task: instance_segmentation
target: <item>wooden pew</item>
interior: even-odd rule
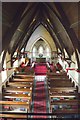
[[[15,101],[0,101],[0,105],[7,105],[11,106],[9,105],[14,106],[24,107],[28,109],[29,112],[30,108],[30,103],[29,102],[25,102]]]
[[[50,75],[52,76],[47,76],[48,79],[52,79],[50,78],[55,79],[69,79],[69,77],[67,76],[56,76]]]
[[[74,100],[65,100],[67,101],[63,100],[60,100],[56,101],[58,100],[53,100],[53,102],[51,102],[51,105],[62,104],[74,105],[75,104],[80,105],[80,100],[76,100],[78,99]]]
[[[49,88],[50,92],[76,92],[76,88],[74,87],[56,87],[52,88]]]
[[[11,93],[4,93],[3,95],[2,93],[2,98],[3,100],[14,99],[18,98],[21,99],[25,99],[30,102],[32,102],[32,94],[27,94],[29,95],[25,94],[21,94],[23,93],[18,94],[14,93],[10,94]]]
[[[52,76],[57,77],[55,76],[63,77],[61,76],[66,77],[67,76],[68,77],[66,73],[65,74],[59,73],[48,73],[47,76]]]
[[[12,81],[7,84],[9,85],[13,85],[11,84],[18,85],[22,84],[25,85],[32,85],[32,82],[26,82],[22,81],[24,82],[18,82]]]
[[[14,93],[17,92],[28,92],[32,93],[32,89],[28,88],[15,88],[15,89],[12,87],[8,87],[4,89],[5,93],[8,92]]]
[[[18,94],[14,93],[11,94],[7,93],[3,93],[3,97],[6,98],[26,98],[30,100],[31,98],[31,96],[26,94],[20,94],[22,93]]]
[[[69,79],[69,76],[65,75],[62,75],[58,74],[60,75],[57,74],[55,75],[47,75],[47,78],[51,78],[55,79],[53,78],[60,79],[60,78],[63,79]]]
[[[30,66],[29,67],[25,66],[24,68],[19,67],[17,71],[15,71],[15,74],[24,74],[25,76],[27,73],[28,75],[34,75],[34,69],[31,68]],[[17,71],[19,71],[17,72]],[[31,69],[30,68],[31,68]]]
[[[22,119],[26,120],[28,118],[27,115],[16,114],[12,114],[8,113],[9,114],[0,114],[0,118],[6,118],[4,119],[9,118],[15,118],[13,119],[17,118],[18,119]]]
[[[51,84],[50,87],[73,87],[73,85],[68,83],[69,84],[64,83],[64,84],[57,83],[59,84]]]
[[[78,109],[79,111],[78,106],[79,104],[80,106],[80,101],[78,99],[78,94],[79,93],[73,92],[77,89],[73,88],[68,89],[70,88],[62,88],[62,90],[60,86],[59,88],[53,88],[49,89],[49,94],[50,104],[50,108],[51,112],[55,115],[60,114],[62,114],[63,111],[63,115],[66,114],[74,114],[78,113]],[[71,110],[67,109],[69,110],[65,109],[67,110],[63,109],[65,110],[61,109],[57,110],[53,110],[53,105],[74,105],[72,106],[76,105],[78,107],[76,109],[72,108]],[[55,99],[55,98],[59,98],[60,99]],[[58,90],[55,92],[53,91]],[[61,94],[60,91],[59,90],[61,90]]]
[[[31,103],[32,101],[32,95],[22,94],[23,93],[18,94],[12,93],[13,94],[5,93],[4,93],[2,97],[3,100],[14,99],[18,98],[22,100],[23,102],[23,99],[27,99],[25,100]]]
[[[67,73],[65,72],[55,73],[51,72],[47,72],[47,75],[59,76],[67,76]]]
[[[78,95],[74,94],[53,94],[55,95],[50,95],[50,99],[51,98],[57,97],[55,98],[59,97],[60,98],[63,97],[68,97],[72,98],[77,96],[78,98]]]
[[[49,73],[48,71],[47,76],[47,81],[48,89],[50,104],[50,109],[53,115],[57,115],[72,114],[78,114],[78,105],[80,105],[80,104],[78,104],[79,93],[78,95],[76,88],[73,87],[73,83],[71,83],[71,81],[67,75],[66,73]],[[66,108],[64,110],[64,106],[62,105],[67,105],[68,108],[68,106],[72,107],[71,110]],[[74,108],[74,104],[76,107],[77,108]],[[60,107],[62,106],[62,108],[58,108]]]
[[[55,91],[51,89],[49,90],[49,94],[50,102],[53,97],[54,101],[56,97],[57,98],[64,100],[68,100],[72,99],[71,100],[74,98],[77,100],[79,96],[77,92],[73,91],[69,92],[71,91],[65,91],[67,90],[63,91],[56,91],[55,93]],[[66,97],[67,99],[65,99]],[[68,99],[68,98],[69,98],[70,99]]]
[[[19,79],[15,78],[11,81],[18,82],[32,82],[33,84],[33,78],[29,78],[25,79],[26,78],[22,79],[17,78]]]
[[[29,103],[25,102],[21,102],[17,101],[19,102],[15,101],[0,101],[0,105],[6,105],[4,104],[11,105],[28,105],[29,108]]]
[[[47,80],[49,82],[47,83],[57,82],[55,83],[60,82],[66,82],[67,84],[67,82],[71,83],[70,79],[55,79],[52,78]]]
[[[33,75],[28,75],[18,74],[20,75],[17,74],[12,77],[17,78],[23,78],[21,79],[28,78],[33,78],[33,80],[35,76]]]
[[[26,87],[31,88],[32,86],[33,85],[28,83],[26,84],[15,82],[10,82],[10,84],[9,82],[7,86],[18,87]]]
[[[53,94],[52,95],[51,93],[50,98],[59,97],[68,97],[73,98],[74,97],[78,97],[78,94],[74,93],[56,93],[58,94],[55,93]]]
[[[67,81],[68,82],[64,81],[56,82],[57,81],[52,81],[51,83],[51,80],[49,84],[48,82],[50,88],[51,87],[73,87],[73,84]]]
[[[47,81],[54,80],[60,80],[58,81],[64,80],[65,81],[66,80],[71,82],[72,81],[68,78],[62,78],[54,77],[56,78],[52,77],[48,79],[47,80]]]
[[[60,79],[62,80],[56,79],[57,80],[50,79],[49,81],[48,79],[48,84],[53,84],[54,83],[59,84],[57,83],[66,84],[64,83],[68,84],[66,83],[72,84],[70,80],[66,80]]]
[[[26,75],[20,73],[19,75],[17,74],[13,76],[12,77],[6,84],[4,88],[3,86],[2,93],[3,91],[2,96],[2,100],[7,100],[5,101],[0,101],[0,107],[1,105],[6,107],[7,106],[15,107],[20,108],[20,107],[23,108],[28,109],[29,112],[31,108],[32,96],[32,92],[34,77],[34,75],[28,75],[24,74]],[[27,111],[18,111],[10,110],[12,111],[7,110],[9,111],[4,111],[4,108],[2,112],[4,114],[0,114],[0,117],[7,118],[18,118],[23,119],[27,118],[27,115],[21,113],[27,113]],[[20,113],[22,114],[19,114]]]
[[[62,115],[67,114],[65,115],[69,114],[71,115],[72,114],[79,114],[79,110],[77,109],[73,109],[69,110],[70,109],[66,110],[58,110],[51,112],[55,115],[62,114]]]
[[[59,114],[62,114],[63,111],[63,116],[64,114],[69,114],[70,111],[70,114],[76,114],[76,113],[79,113],[79,105],[80,105],[80,100],[77,99],[72,99],[72,100],[64,100],[64,99],[63,100],[53,100],[50,102],[50,108],[52,113],[54,114],[55,113],[55,115],[59,113]],[[67,107],[70,106],[71,108],[70,109],[69,108],[66,108],[66,107],[64,108],[64,106],[67,106]],[[55,105],[57,105],[58,106],[57,109],[55,109]],[[62,105],[62,108],[61,108]],[[59,97],[59,96],[58,96]],[[71,109],[71,110],[70,110]]]
[[[31,102],[26,102],[12,101],[0,101],[0,105],[2,108],[0,111],[0,118],[18,118],[22,119],[27,118],[27,115],[23,113],[27,113],[30,112],[30,106],[31,108],[30,103]],[[6,109],[6,107],[7,107],[7,108]],[[2,110],[2,111],[1,112],[1,110]]]

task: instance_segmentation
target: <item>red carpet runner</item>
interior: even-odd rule
[[[47,64],[36,64],[35,67],[35,75],[46,75],[47,70],[46,65]]]
[[[46,113],[47,112],[46,107],[46,93],[44,83],[44,81],[37,81],[35,86],[35,90],[33,91],[35,91],[34,96],[34,113]],[[47,116],[41,116],[43,115],[39,116],[41,115],[37,116],[34,116],[34,118],[47,118]]]

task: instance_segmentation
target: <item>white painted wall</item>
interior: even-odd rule
[[[72,69],[76,69],[74,70],[68,70],[68,73],[66,73],[70,76],[68,77],[72,79],[72,83],[74,80],[75,84],[75,87],[78,86],[79,90],[80,93],[80,73],[76,71],[78,67],[77,68],[77,63],[75,53],[73,53],[72,58],[72,59],[75,63],[76,64],[72,63],[71,62],[71,67],[69,67],[67,62],[63,60],[59,57],[59,62],[62,66],[65,71],[66,71],[67,68]]]
[[[1,79],[3,83],[7,78],[7,71],[5,70],[1,72]],[[5,58],[3,68],[6,69],[6,60]]]
[[[9,55],[7,51],[6,55],[3,66],[4,70],[4,72],[3,70],[0,74],[0,79],[1,77],[0,82],[1,84],[0,85],[13,73],[13,69],[9,70],[6,70],[7,68],[11,68],[11,60],[10,62],[11,58],[11,57],[10,53]],[[0,88],[1,88],[1,87],[0,86]]]

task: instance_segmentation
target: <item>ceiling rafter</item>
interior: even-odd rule
[[[49,14],[47,9],[45,7],[46,13],[52,24],[54,29],[54,31],[57,37],[60,42],[61,45],[63,49],[65,48],[70,58],[70,53],[69,52],[66,48],[65,43],[64,45],[63,41],[59,35],[60,34],[56,34],[57,32],[56,26],[55,25],[53,21],[50,16],[50,14]],[[51,11],[50,13],[52,13]]]
[[[20,32],[19,35],[20,35],[20,38],[15,38],[15,40],[13,39],[13,42],[14,42],[13,47],[10,48],[9,46],[9,52],[11,52],[11,54],[14,48],[16,48],[17,45],[18,45],[18,42],[20,42],[23,41],[24,36],[25,37],[25,35],[31,23],[34,16],[34,14],[36,10],[36,7],[39,7],[37,5],[35,6],[31,9],[32,10],[27,13],[27,15],[25,16],[27,18],[28,18],[26,22],[26,25],[25,25],[26,27],[24,29],[23,33]],[[31,14],[31,16],[29,16]],[[18,28],[20,28],[20,26]],[[29,17],[26,16],[29,16]],[[10,44],[11,47],[11,44]],[[16,34],[16,32],[15,33]],[[35,9],[34,8],[35,8]],[[32,9],[33,9],[33,10]],[[23,21],[22,21],[23,22]],[[22,23],[21,23],[22,24]],[[23,24],[24,24],[24,23]],[[11,42],[12,42],[12,41]]]
[[[58,43],[58,39],[57,36],[54,37],[52,28],[51,28],[49,24],[47,24],[48,28],[46,26],[46,28],[49,32],[53,39],[56,46],[57,51],[59,47],[59,49],[60,49],[63,54],[64,54],[64,52],[61,45]],[[55,39],[55,37],[56,37],[56,38]]]
[[[63,8],[62,8],[60,3],[56,3],[58,4],[55,3],[55,4],[59,12],[62,17],[62,20],[60,19],[62,22],[62,23],[66,30],[68,34],[71,39],[71,41],[75,49],[77,47],[78,49],[78,41],[77,43],[78,40],[75,34],[75,33],[71,27],[70,29],[70,23],[67,16],[66,15],[64,10],[63,12]]]
[[[74,47],[74,50],[75,52],[78,65],[79,66],[80,66],[79,63],[79,59],[80,55],[79,57],[76,51],[76,47],[80,53],[80,51],[78,43],[78,39],[73,29],[71,28],[70,27],[70,23],[67,16],[66,16],[65,12],[62,7],[60,3],[56,4],[55,2],[55,4],[57,8],[60,13],[61,16],[63,16],[62,19],[63,26],[64,26],[68,34],[71,39],[71,41]]]
[[[37,17],[36,19],[33,23],[27,30],[27,32],[25,32],[25,36],[24,37],[22,42],[21,40],[18,50],[19,48],[19,52],[22,48],[22,47],[26,45],[29,38],[33,32],[34,27],[37,23],[36,20],[37,22]]]
[[[23,6],[19,8],[18,13],[16,13],[17,15],[16,22],[15,20],[12,26],[9,30],[10,31],[7,31],[6,35],[1,39],[3,39],[2,44],[2,49],[7,49],[8,46],[7,47],[6,44],[4,44],[6,40],[7,41],[7,46],[8,45],[9,45],[9,43],[12,37],[15,32],[15,31],[20,23],[21,21],[21,16],[23,12],[25,7],[26,7],[26,4],[23,4]]]
[[[22,47],[25,41],[26,43],[27,44],[26,40],[27,41],[28,41],[27,37],[31,35],[33,33],[35,25],[39,23],[39,12],[38,10],[33,18],[32,23],[32,25],[31,23],[27,30],[26,32],[25,30],[25,35],[21,44],[20,48],[22,48]],[[34,20],[35,18],[35,22]]]
[[[59,47],[60,50],[63,51],[63,49],[62,46],[60,45],[60,43],[54,31],[53,25],[52,24],[51,25],[49,21],[47,21],[48,16],[46,16],[44,11],[45,20],[43,20],[43,23],[47,30],[48,29],[49,33],[50,33],[57,47]],[[45,26],[45,23],[47,24],[47,26]],[[56,39],[55,39],[55,36],[56,36]],[[47,27],[47,26],[49,26]],[[49,29],[48,28],[49,28]]]
[[[63,23],[64,23],[64,21],[62,21],[62,19],[56,14],[56,12],[54,11],[54,9],[51,9],[51,7],[48,4],[45,4],[48,10],[48,9],[50,14],[53,14],[53,16],[55,15],[59,21],[60,23],[63,27],[64,28],[64,32],[66,32],[66,30],[65,27]],[[63,32],[63,31],[60,30],[60,31],[57,31],[56,34],[59,34],[59,33]],[[72,43],[71,39],[69,39],[71,42]],[[68,46],[66,48],[68,48]],[[72,46],[74,48],[74,46]],[[63,16],[60,16],[63,17]],[[57,3],[56,3],[57,4]],[[54,20],[53,21],[54,21]],[[66,45],[66,44],[65,44]],[[73,45],[73,44],[72,45]],[[72,52],[71,53],[72,53]]]
[[[25,40],[25,41],[21,47],[20,46],[20,50],[21,50],[23,46],[25,48],[30,37],[34,31],[35,24],[33,24],[30,29],[29,32],[30,30],[30,32],[26,39]],[[41,23],[36,22],[36,26],[37,24],[36,29],[37,27],[37,26]]]

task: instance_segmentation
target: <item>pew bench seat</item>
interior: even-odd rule
[[[22,74],[18,75],[19,74],[15,75],[12,77],[17,78],[33,78],[33,80],[35,76],[31,75],[24,75]]]
[[[20,92],[27,92],[32,93],[32,89],[28,88],[18,88],[8,87],[4,89],[6,93],[7,92],[13,92],[11,93]]]
[[[14,114],[8,114],[10,113],[6,114],[0,114],[0,118],[15,118],[20,119],[18,118],[22,119],[26,119],[27,117],[27,115]]]
[[[51,110],[53,114],[57,115],[58,114],[63,114],[61,115],[68,114],[79,114],[79,110],[77,109],[71,109],[67,110],[63,109],[64,110],[55,110],[57,111],[53,110],[55,111]],[[53,109],[53,108],[52,107],[52,109]]]
[[[11,112],[9,113],[13,112],[18,113],[19,111],[19,113],[23,112],[21,113],[30,111],[30,102],[26,102],[16,101],[0,101],[0,108],[3,108],[0,110],[0,113],[2,109],[3,114],[5,112],[9,112],[7,113]]]
[[[15,78],[11,81],[18,82],[33,82],[34,79],[30,78],[28,78],[24,79],[26,78],[22,79]]]
[[[80,100],[76,100],[78,99],[74,100],[57,100],[59,101],[55,100],[51,101],[50,105],[51,103],[51,105],[62,104],[74,105],[75,104],[80,105]]]
[[[31,100],[31,96],[24,94],[19,93],[21,94],[10,94],[4,93],[3,96],[3,98],[25,98],[29,100]]]
[[[14,83],[8,83],[8,86],[19,87],[26,87],[31,88],[32,86],[32,84],[28,84],[16,83],[12,82]]]
[[[76,91],[76,88],[74,87],[56,87],[52,88],[50,87],[49,89],[51,92],[56,91],[65,91],[68,92],[66,91],[71,92]]]

